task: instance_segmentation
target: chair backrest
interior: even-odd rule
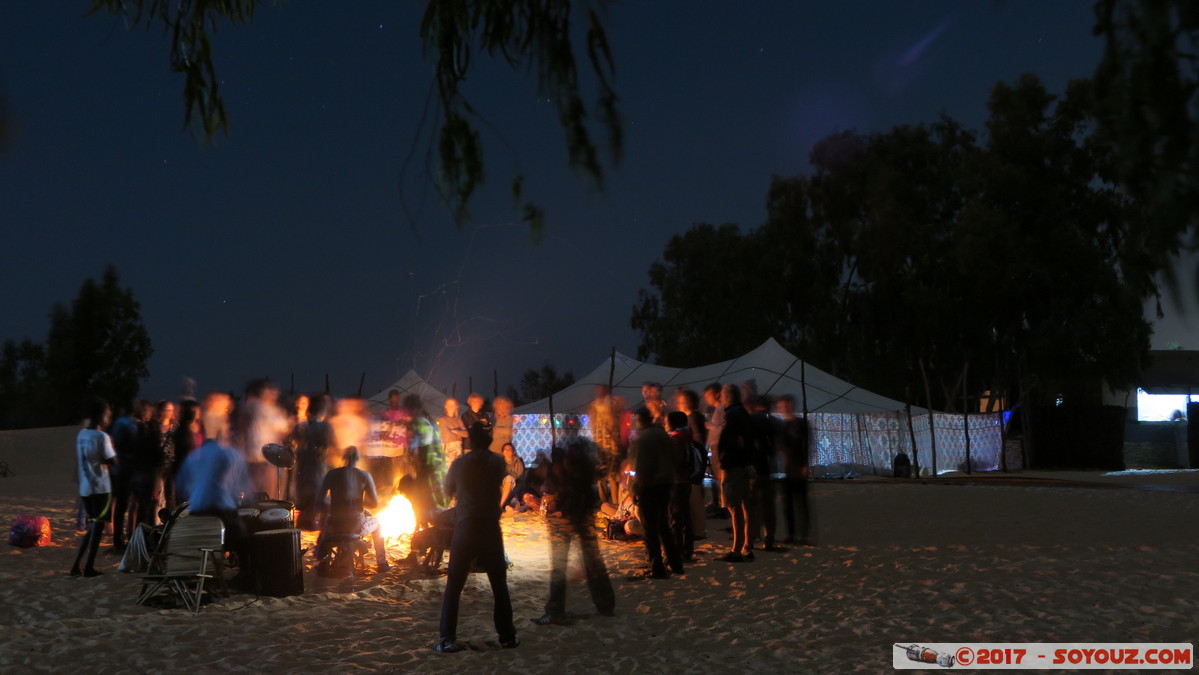
[[[222,521],[217,516],[188,515],[179,517],[173,524],[166,539],[166,571],[170,574],[183,574],[200,571],[201,560],[200,549],[211,549],[219,553],[223,547],[224,529]]]

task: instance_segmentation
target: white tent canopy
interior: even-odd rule
[[[625,406],[632,408],[642,404],[641,385],[646,382],[660,383],[667,398],[675,387],[699,391],[713,382],[739,384],[753,379],[757,393],[777,397],[787,393],[794,396],[799,409],[814,413],[864,413],[905,410],[905,404],[860,388],[803,362],[771,338],[755,349],[735,359],[693,368],[676,368],[647,364],[617,353],[572,385],[552,396],[554,413],[585,414],[594,397],[596,385],[607,385],[611,376],[613,395],[624,397]],[[544,413],[550,411],[550,399],[546,398],[515,408],[515,414]],[[913,407],[913,414],[924,411]]]
[[[380,412],[388,407],[388,395],[391,390],[398,390],[401,400],[411,394],[415,394],[420,397],[426,413],[435,419],[443,414],[445,400],[449,398],[444,393],[430,385],[413,370],[409,370],[402,378],[367,399],[367,403],[373,411]]]

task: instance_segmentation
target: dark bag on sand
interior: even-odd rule
[[[49,520],[44,516],[34,516],[20,513],[10,529],[8,540],[11,545],[26,548],[49,545],[51,541],[52,530]]]
[[[899,478],[912,478],[912,467],[910,459],[906,453],[900,452],[895,457],[893,461],[893,476]]]

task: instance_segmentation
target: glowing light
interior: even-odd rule
[[[386,508],[374,515],[380,525],[385,539],[396,540],[413,534],[416,529],[416,520],[413,508],[409,500],[402,495],[396,494]]]

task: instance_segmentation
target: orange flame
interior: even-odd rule
[[[416,529],[416,520],[414,510],[409,500],[402,495],[396,494],[385,508],[374,515],[381,527],[385,539],[397,539],[413,534]]]

